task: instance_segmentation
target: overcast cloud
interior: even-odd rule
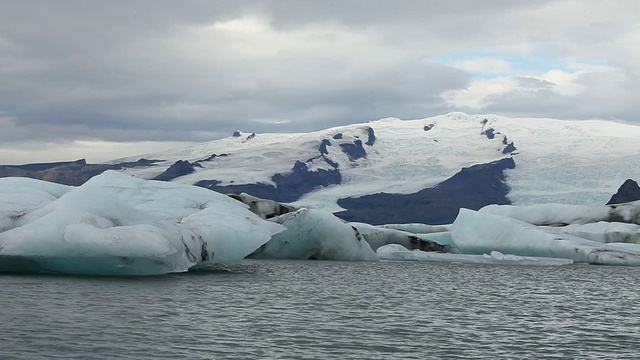
[[[244,132],[282,132],[307,131],[392,116],[410,120],[454,111],[566,119],[608,119],[640,124],[640,102],[636,100],[640,87],[640,3],[634,0],[600,1],[593,0],[541,1],[496,0],[410,1],[68,1],[4,1],[0,2],[0,164],[11,164],[85,158],[94,162],[224,137],[238,129]]]

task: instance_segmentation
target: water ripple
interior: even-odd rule
[[[0,341],[0,359],[50,358],[55,359],[310,359],[327,358],[350,359],[421,359],[522,358],[531,359],[601,358],[634,359],[640,355],[640,331],[637,287],[640,269],[595,266],[535,267],[481,266],[383,262],[378,263],[294,262],[247,261],[241,264],[220,266],[196,273],[149,278],[113,278],[0,276],[0,320],[4,327]]]

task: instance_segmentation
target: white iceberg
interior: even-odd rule
[[[273,236],[271,240],[253,253],[250,257],[264,259],[286,259],[305,260],[309,259],[322,260],[365,261],[377,261],[378,257],[369,244],[355,228],[336,217],[332,213],[322,210],[316,209],[300,208],[302,209],[269,219],[285,226],[287,230]]]
[[[73,187],[27,178],[14,178],[9,177],[0,179],[0,233],[17,226],[17,221],[28,211],[44,205],[57,199],[74,188]]]
[[[153,275],[185,271],[196,266],[217,262],[232,262],[240,260],[270,239],[272,235],[285,229],[280,225],[260,219],[243,204],[224,195],[202,188],[165,182],[140,180],[111,170],[93,178],[78,188],[64,187],[37,180],[15,178],[4,180],[0,240],[0,271],[102,275]],[[32,195],[27,201],[4,202],[5,195],[13,188]]]
[[[425,251],[450,251],[451,246],[446,246],[450,244],[442,244],[436,241],[428,239],[424,236],[432,234],[417,234],[406,231],[398,230],[394,228],[383,226],[378,226],[357,222],[351,222],[350,225],[357,229],[374,251],[383,246],[391,244],[397,244],[409,249],[417,249]]]
[[[459,214],[451,229],[452,238],[461,253],[470,254],[486,254],[494,251],[521,256],[546,257],[569,259],[579,263],[618,265],[640,265],[640,251],[636,250],[629,246],[606,244],[581,238],[573,235],[549,231],[541,227],[537,227],[528,223],[508,217],[465,209],[461,209]]]
[[[640,225],[634,224],[614,222],[606,222],[600,221],[600,222],[585,224],[572,224],[561,227],[551,227],[547,229],[552,232],[558,232],[577,236],[586,239],[603,243],[621,243],[640,244]]]
[[[377,253],[381,260],[396,261],[418,261],[423,262],[446,263],[479,264],[504,265],[517,265],[540,266],[562,265],[573,264],[572,260],[566,259],[539,257],[528,257],[504,254],[497,251],[493,251],[489,254],[476,255],[433,252],[427,252],[419,250],[409,250],[400,245],[395,244],[391,244],[378,248]]]
[[[282,215],[297,210],[297,208],[283,203],[268,199],[259,198],[246,193],[242,193],[238,194],[227,194],[232,198],[237,200],[249,206],[249,209],[264,219],[268,219],[277,216]]]
[[[584,224],[602,221],[609,222],[619,222],[640,224],[640,201],[622,204],[612,205],[578,205],[556,204],[544,204],[525,206],[499,205],[489,205],[479,210],[480,212],[507,217],[519,220],[535,225],[551,225],[555,226],[573,224]]]
[[[405,224],[391,224],[379,225],[383,228],[399,230],[408,232],[416,234],[427,234],[447,232],[450,230],[450,225],[431,225],[419,223],[407,223]]]
[[[450,231],[450,225],[433,225],[418,223],[408,223],[406,224],[390,224],[380,225],[381,228],[399,230],[415,234],[420,239],[427,241],[431,241],[449,247],[448,251],[452,252],[456,252],[455,245],[451,238]]]

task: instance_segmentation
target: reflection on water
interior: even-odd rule
[[[86,277],[0,276],[0,320],[3,325],[0,347],[0,359],[69,358],[88,359],[152,359],[247,358],[308,359],[329,358],[351,359],[430,358],[637,358],[640,353],[640,314],[637,291],[640,268],[590,266],[528,267],[453,265],[384,262],[376,263],[247,261],[241,264],[218,266],[208,271],[148,278],[96,278]]]

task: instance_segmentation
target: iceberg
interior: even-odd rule
[[[479,211],[485,213],[503,216],[523,221],[535,225],[550,225],[555,226],[573,224],[584,224],[602,221],[609,222],[616,222],[631,223],[640,225],[640,201],[613,205],[579,205],[557,204],[542,204],[526,206],[500,205],[491,205],[483,207]]]
[[[32,209],[42,206],[59,198],[66,193],[70,191],[73,187],[27,178],[0,178],[0,233],[16,227],[21,217],[27,212]]]
[[[264,219],[268,219],[277,216],[282,215],[297,210],[297,208],[283,203],[268,199],[259,198],[243,192],[239,194],[227,194],[232,198],[237,200],[249,206],[249,209]]]
[[[602,243],[621,243],[640,244],[640,225],[614,222],[602,222],[584,224],[572,224],[562,227],[551,227],[547,230],[554,231],[562,233],[569,234],[590,240]]]
[[[383,246],[391,244],[397,244],[409,249],[417,249],[425,251],[450,251],[450,244],[441,244],[435,241],[423,237],[424,234],[417,234],[406,231],[398,230],[391,227],[370,225],[365,223],[351,222],[350,225],[357,229],[374,251]]]
[[[137,179],[114,171],[108,171],[91,179],[80,187],[66,187],[31,179],[13,178],[3,179],[0,238],[0,272],[56,273],[90,275],[155,275],[186,271],[192,268],[214,263],[239,261],[270,239],[273,235],[286,229],[280,225],[263,220],[249,210],[248,206],[219,193],[189,185]],[[16,192],[25,194],[25,201],[5,195]]]
[[[526,257],[507,254],[503,254],[497,251],[493,251],[489,254],[476,255],[433,252],[427,252],[419,250],[409,250],[400,245],[395,244],[391,244],[378,248],[377,253],[381,260],[394,261],[414,261],[440,263],[480,264],[501,265],[516,265],[539,266],[565,265],[574,263],[569,259],[549,258],[541,257]]]
[[[578,237],[574,235],[550,231],[542,227],[538,227],[523,221],[486,212],[461,209],[459,214],[451,228],[451,235],[460,252],[466,254],[485,254],[494,251],[521,256],[545,257],[570,259],[578,263],[602,264],[611,265],[640,265],[640,250],[629,245],[607,244]]]
[[[399,230],[408,232],[416,234],[426,234],[439,233],[446,232],[450,230],[450,225],[432,225],[417,223],[408,223],[404,224],[391,224],[379,225],[383,228]]]
[[[355,228],[336,217],[331,213],[323,210],[303,208],[298,210],[269,219],[284,226],[286,230],[273,236],[273,238],[249,256],[257,259],[331,260],[354,261],[377,261],[378,257],[369,244]]]

